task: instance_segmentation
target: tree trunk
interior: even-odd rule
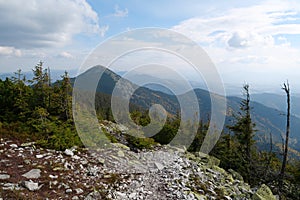
[[[282,190],[284,177],[286,167],[288,152],[289,135],[290,129],[290,90],[288,82],[286,84],[285,82],[282,88],[286,93],[287,97],[287,109],[286,134],[285,143],[284,147],[283,158],[282,165],[279,177],[279,190]]]

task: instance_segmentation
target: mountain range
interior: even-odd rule
[[[134,104],[147,110],[154,104],[159,104],[163,106],[168,113],[173,114],[180,110],[180,105],[178,101],[178,96],[169,91],[167,93],[134,84],[129,80],[123,79],[121,76],[110,70],[100,66],[96,66],[91,68],[77,77],[77,78],[85,81],[87,89],[92,82],[91,80],[98,79],[97,74],[102,73],[102,75],[98,83],[97,92],[108,95],[112,95],[114,89],[118,81],[122,80],[122,86],[124,90],[128,89],[137,88],[134,92],[130,99],[130,103]],[[267,149],[269,145],[269,135],[272,134],[273,143],[274,141],[279,147],[285,134],[286,118],[284,110],[285,100],[283,95],[275,99],[271,97],[269,98],[264,98],[265,96],[254,95],[253,99],[257,101],[251,101],[251,108],[252,106],[251,115],[253,120],[256,125],[256,138],[261,149]],[[185,96],[189,96],[189,93],[195,93],[200,108],[202,120],[205,121],[209,118],[211,109],[211,103],[210,92],[202,89],[194,89],[192,90],[180,95]],[[239,112],[239,109],[242,98],[232,96],[226,97],[220,96],[216,94],[211,94],[219,96],[217,98],[226,98],[227,104],[226,120],[225,121],[224,131],[228,132],[225,125],[229,125],[235,122],[234,116]],[[291,115],[290,147],[300,152],[300,147],[298,143],[300,140],[300,134],[297,133],[300,128],[300,118],[295,115]],[[72,82],[74,83],[75,79],[73,77]]]

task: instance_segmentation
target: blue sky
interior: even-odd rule
[[[114,1],[102,0],[62,0],[58,1],[48,0],[39,1],[35,0],[22,1],[17,0],[0,1],[0,72],[12,72],[20,68],[27,72],[40,60],[53,69],[63,69],[68,70],[78,68],[86,57],[98,44],[115,35],[130,29],[149,27],[157,27],[170,29],[183,34],[196,42],[206,51],[213,61],[225,83],[229,85],[240,85],[247,82],[253,85],[254,90],[267,91],[280,90],[280,84],[288,78],[292,87],[298,93],[300,93],[300,2],[291,0],[247,1],[207,1],[191,0],[187,1],[175,0],[155,0],[151,1],[141,0]]]

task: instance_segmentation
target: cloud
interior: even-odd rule
[[[0,46],[12,46],[16,48],[22,48],[27,49],[34,47],[64,46],[71,41],[73,36],[80,33],[99,33],[100,29],[98,23],[98,15],[85,0],[63,0],[59,1],[45,0],[41,1],[29,0],[20,4],[20,1],[16,0],[12,0],[8,1],[0,1]]]
[[[99,28],[99,32],[101,37],[104,37],[106,33],[109,29],[109,26],[107,25],[105,26],[103,26]]]
[[[221,11],[211,16],[196,17],[182,21],[177,25],[173,27],[173,29],[186,35],[198,42],[208,45],[227,45],[234,48],[244,48],[254,46],[272,45],[274,42],[274,36],[282,34],[300,34],[300,14],[299,10],[300,6],[289,2],[289,1],[267,1],[258,5],[256,5],[247,7],[235,8],[225,11]]]
[[[127,17],[128,15],[128,9],[126,8],[123,10],[122,11],[119,7],[119,5],[115,5],[115,9],[114,7],[115,11],[115,13],[113,15],[116,17]]]
[[[71,53],[67,52],[63,51],[65,52],[61,52],[59,55],[59,57],[70,59],[73,59],[74,57]]]
[[[0,46],[0,55],[7,56],[16,56],[20,57],[22,54],[21,50],[17,49],[16,49],[13,47],[4,46]]]
[[[229,38],[227,42],[228,46],[235,48],[243,48],[253,46],[269,46],[274,44],[274,38],[270,35],[265,35],[265,36],[257,34],[258,33],[252,32],[248,33],[243,31],[239,31],[232,33],[232,34],[230,38]]]

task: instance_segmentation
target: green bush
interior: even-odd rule
[[[141,149],[139,150],[144,149],[149,149],[153,148],[154,147],[152,146],[156,144],[154,140],[155,139],[149,138],[143,138],[135,137],[130,135],[126,135],[126,139],[128,143],[128,145],[132,150],[132,148]]]

